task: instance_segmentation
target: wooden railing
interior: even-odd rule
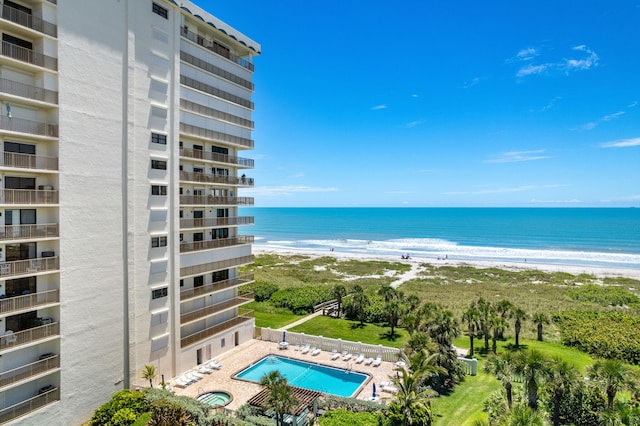
[[[180,219],[180,229],[182,230],[192,228],[219,227],[224,226],[249,225],[254,223],[254,216],[239,216],[237,217],[206,218],[194,219]]]
[[[13,347],[24,345],[50,337],[59,335],[59,323],[55,322],[54,323],[43,325],[20,331],[8,334],[6,333],[0,336],[0,350],[4,350]]]
[[[58,125],[25,119],[10,117],[3,115],[0,118],[0,129],[8,131],[33,134],[36,135],[58,138]]]
[[[0,425],[26,415],[47,405],[60,400],[60,389],[54,387],[54,388],[46,392],[37,395],[24,401],[0,410]]]
[[[204,183],[210,183],[232,185],[245,186],[249,187],[254,185],[254,179],[252,178],[231,176],[194,172],[180,171],[180,181],[186,181]]]
[[[27,224],[23,225],[0,225],[0,241],[9,240],[14,240],[50,238],[54,238],[59,236],[58,228],[58,224]]]
[[[59,290],[55,289],[54,290],[44,291],[23,295],[4,298],[0,299],[0,314],[5,314],[17,311],[36,308],[36,307],[59,302]]]
[[[251,291],[246,293],[240,294],[238,296],[213,305],[207,306],[197,310],[182,314],[180,317],[181,324],[184,324],[219,313],[226,310],[237,307],[250,302],[254,300],[254,295]]]
[[[8,20],[17,24],[37,31],[53,37],[57,37],[57,26],[40,18],[14,8],[4,4],[2,10],[2,18]]]
[[[185,253],[204,250],[220,248],[253,243],[255,237],[244,235],[240,236],[201,241],[185,242],[180,244],[180,253]]]
[[[200,150],[196,150],[187,148],[181,148],[179,151],[179,155],[183,157],[201,159],[216,162],[236,165],[249,168],[254,168],[254,160],[250,159],[233,156]]]
[[[2,158],[3,162],[0,166],[28,169],[58,170],[58,158],[56,157],[41,156],[11,152],[5,152]]]
[[[54,104],[58,104],[58,92],[23,83],[4,78],[0,78],[0,91],[8,94]]]
[[[198,287],[181,291],[180,294],[180,300],[183,301],[218,291],[224,290],[253,282],[254,278],[254,274],[245,274],[234,278],[216,282]]]
[[[39,204],[58,204],[59,196],[59,190],[40,190],[18,189],[0,189],[0,204],[24,204],[28,205]]]
[[[238,316],[229,320],[203,330],[184,337],[181,340],[181,347],[185,347],[209,337],[238,326],[253,320],[254,316],[254,312],[250,310],[240,310]]]
[[[201,274],[212,272],[252,263],[254,260],[254,255],[249,255],[235,258],[195,265],[180,268],[180,278],[197,275],[203,275]]]
[[[56,71],[58,66],[57,58],[51,57],[17,45],[4,41],[2,43],[2,55],[17,60]]]
[[[11,370],[5,371],[0,373],[0,388],[10,385],[17,382],[60,367],[60,360],[58,355],[53,355],[46,358]]]
[[[36,258],[25,260],[21,260],[5,262],[0,262],[0,278],[12,277],[14,276],[21,275],[34,274],[39,272],[54,271],[59,269],[59,259],[56,255],[55,257]]]

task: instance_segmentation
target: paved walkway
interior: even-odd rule
[[[292,328],[309,320],[318,316],[322,316],[323,312],[324,311],[320,310],[319,311],[304,317],[292,323],[286,325],[276,330],[278,330],[283,331]]]

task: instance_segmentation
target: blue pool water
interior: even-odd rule
[[[359,388],[368,378],[366,374],[351,372],[341,369],[329,367],[283,357],[269,355],[255,364],[236,374],[235,378],[256,382],[259,382],[264,375],[274,370],[279,371],[281,375],[287,379],[290,385],[344,397],[352,397]]]

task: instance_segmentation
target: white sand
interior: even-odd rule
[[[455,260],[450,258],[446,260],[438,260],[433,258],[413,257],[407,260],[399,257],[387,255],[372,255],[335,251],[322,251],[302,249],[295,250],[291,249],[281,250],[270,248],[265,248],[253,245],[253,253],[257,255],[264,254],[276,254],[285,256],[304,255],[314,257],[334,257],[340,260],[360,260],[364,261],[373,260],[399,262],[412,265],[412,270],[404,274],[397,281],[391,284],[395,287],[406,281],[416,278],[420,268],[420,264],[429,264],[439,266],[470,266],[480,268],[496,268],[513,271],[532,270],[539,270],[545,272],[564,272],[574,275],[587,274],[599,277],[624,277],[640,280],[640,270],[629,268],[615,268],[588,266],[549,264],[537,262],[515,262],[480,260]]]

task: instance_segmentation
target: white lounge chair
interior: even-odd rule
[[[331,360],[335,360],[339,358],[340,357],[340,353],[336,350],[338,349],[334,349],[331,357]]]
[[[196,368],[198,372],[202,374],[211,374],[213,371],[214,370],[204,365],[200,365]]]
[[[180,377],[179,375],[179,379],[188,386],[189,385],[196,382],[198,380],[195,378],[190,377],[185,373],[183,373]]]
[[[359,354],[355,361],[356,364],[362,363],[364,360],[365,359],[364,354],[360,353],[362,354]]]
[[[183,379],[179,377],[175,377],[171,380],[173,380],[175,386],[179,388],[186,388],[190,383],[183,380]]]
[[[398,388],[394,386],[391,384],[381,384],[381,391],[393,394],[395,394],[398,392]]]
[[[369,357],[364,360],[364,365],[370,365],[373,361],[374,359],[371,357]]]
[[[347,353],[347,354],[343,356],[343,361],[349,361],[352,357],[353,356],[349,353]]]
[[[381,355],[378,355],[374,361],[373,362],[373,366],[376,367],[380,366],[382,359]]]
[[[308,353],[310,349],[310,346],[309,345],[305,345],[301,350],[301,353],[304,354]]]
[[[314,356],[319,355],[321,353],[321,349],[319,348],[315,348],[311,351],[311,355]]]
[[[183,376],[189,379],[194,382],[202,379],[204,376],[192,370],[188,370],[190,371],[185,372]]]
[[[210,359],[212,360],[207,361],[204,365],[208,368],[216,370],[220,370],[222,368],[222,364],[214,359]]]

